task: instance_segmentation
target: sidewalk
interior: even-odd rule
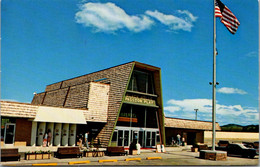
[[[227,161],[214,161],[210,160],[198,159],[200,153],[192,152],[186,147],[166,147],[166,153],[155,153],[155,149],[149,150],[142,150],[141,155],[116,156],[93,157],[73,158],[69,158],[63,159],[53,158],[46,160],[27,160],[21,159],[21,161],[16,161],[2,162],[1,164],[4,166],[14,165],[17,166],[30,166],[33,164],[56,163],[59,165],[68,165],[69,162],[80,161],[84,161],[88,160],[91,163],[83,164],[76,164],[79,165],[136,165],[172,165],[176,166],[181,165],[212,165],[216,166],[221,165],[247,165],[245,166],[252,165],[258,165],[259,161],[258,157],[254,159],[243,158],[237,157],[228,157]],[[141,161],[125,161],[126,158],[141,158]],[[117,162],[108,162],[100,163],[99,160],[108,160],[110,159],[117,160]],[[147,157],[160,157],[163,159],[151,160],[147,160]]]

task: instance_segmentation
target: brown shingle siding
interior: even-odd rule
[[[46,87],[45,91],[47,92],[48,91],[59,89],[61,88],[61,85],[63,85],[62,82],[57,82],[59,83],[55,83],[47,86]]]
[[[68,95],[65,106],[66,107],[74,108],[83,107],[87,108],[88,98],[87,93],[88,95],[88,90],[87,86],[90,81],[98,80],[104,78],[108,78],[99,82],[106,83],[110,83],[110,87],[108,105],[108,112],[107,116],[109,121],[101,131],[97,137],[101,139],[101,143],[105,146],[108,145],[110,138],[116,119],[119,109],[128,81],[134,62],[130,62],[122,65],[113,67],[100,71],[82,76],[74,78],[53,84],[46,87],[47,94],[44,101],[44,105],[59,106],[63,104],[67,89],[70,85],[70,92]],[[34,99],[38,100],[33,100],[32,104],[40,104],[41,99],[39,99],[44,97],[38,95]]]
[[[43,102],[43,105],[52,106],[59,107],[63,107],[63,106],[67,92],[70,89],[68,88],[63,88],[65,89],[60,89],[53,91],[47,92]]]
[[[64,107],[75,108],[87,108],[88,99],[89,87],[89,83],[85,83],[85,84],[78,85],[76,86],[72,86],[70,89],[70,91],[67,97],[66,103]]]
[[[191,120],[182,119],[174,118],[165,118],[165,127],[174,128],[180,128],[189,129],[206,130],[212,130],[212,122],[201,121]],[[218,123],[216,123],[216,130],[221,130],[221,129]]]
[[[36,94],[35,94],[31,103],[31,104],[40,105],[42,102],[44,98],[45,94],[45,92],[42,93]]]

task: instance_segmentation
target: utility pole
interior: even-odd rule
[[[197,120],[197,111],[200,109],[194,109],[196,113],[195,120]]]

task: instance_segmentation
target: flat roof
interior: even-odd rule
[[[165,117],[165,127],[172,128],[190,129],[199,130],[212,130],[212,122],[206,121],[193,120],[185,119],[175,118]],[[221,128],[219,124],[217,122],[216,124],[216,130],[221,130]]]

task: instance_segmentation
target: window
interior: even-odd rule
[[[152,108],[134,105],[124,104],[121,109],[117,123],[117,126],[137,127],[158,128],[157,121],[156,109]]]
[[[147,72],[145,72],[134,70],[128,87],[128,90],[136,91],[144,93],[153,94],[154,94],[153,79],[151,74]]]

